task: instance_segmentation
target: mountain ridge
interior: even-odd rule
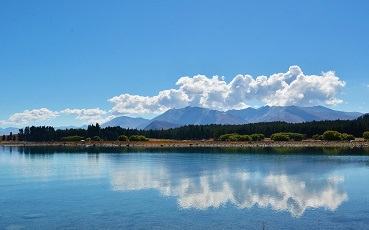
[[[299,123],[312,121],[333,120],[353,120],[363,115],[363,113],[355,112],[347,112],[334,110],[323,106],[302,107],[296,106],[265,106],[258,108],[254,108],[250,107],[245,109],[222,111],[188,106],[180,109],[170,109],[154,118],[150,120],[141,118],[132,118],[124,116],[115,118],[109,122],[103,124],[102,127],[106,127],[112,124],[126,128],[125,125],[131,121],[135,121],[136,126],[128,127],[147,130],[152,129],[163,129],[174,128],[186,125],[200,125],[215,124],[234,125],[251,123],[279,121],[291,123]],[[119,119],[125,120],[125,123],[119,123]],[[142,123],[138,125],[138,121],[142,121]]]
[[[17,134],[19,130],[19,128],[13,127],[9,127],[5,128],[0,128],[0,133],[1,137],[3,135],[9,135],[11,131],[13,135],[14,134]]]
[[[139,126],[143,124],[146,122],[148,123],[144,126],[148,125],[150,120],[139,117],[140,118],[134,118],[126,116],[121,116],[119,117],[113,118],[113,119],[107,122],[102,124],[101,127],[104,128],[110,126],[110,127],[119,126],[123,128],[130,128],[135,129],[141,127]]]

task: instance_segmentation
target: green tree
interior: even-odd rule
[[[120,135],[118,138],[119,141],[127,141],[130,139],[125,135]]]
[[[88,125],[87,132],[88,137],[100,136],[101,129],[98,123],[97,122],[95,126],[93,125]]]
[[[231,133],[233,134],[224,134],[219,137],[219,140],[222,141],[238,141],[240,136],[240,135],[236,133]]]
[[[20,141],[24,141],[24,133],[23,129],[19,129],[18,136],[18,140]]]
[[[319,140],[320,135],[318,134],[316,134],[311,137],[315,140]]]
[[[84,139],[82,136],[65,136],[67,137],[63,137],[62,136],[61,141],[80,141]]]
[[[13,139],[13,135],[11,131],[10,133],[7,137],[7,141],[11,141]]]
[[[251,135],[250,135],[253,141],[260,141],[264,139],[266,137],[262,134],[253,134]]]
[[[343,140],[342,135],[342,134],[337,131],[328,130],[323,133],[323,139],[325,140],[332,141],[336,141]]]
[[[26,126],[28,127],[25,127],[24,134],[24,140],[26,141],[30,141],[30,127]]]
[[[289,141],[290,139],[289,135],[288,135],[285,133],[277,133],[273,134],[270,138],[272,139],[270,140],[277,141]]]
[[[149,139],[142,135],[132,135],[129,137],[129,141],[149,141]]]
[[[306,139],[306,135],[304,134],[288,132],[282,132],[280,133],[276,133],[271,136],[271,139],[275,141],[287,141],[289,140],[300,141],[304,139]]]
[[[365,131],[363,134],[364,141],[365,140],[369,140],[369,131]]]
[[[225,134],[226,134],[226,130],[223,128],[219,128],[217,129],[213,132],[213,136],[214,140],[218,140],[220,137],[221,136]]]
[[[250,135],[240,135],[238,141],[252,141],[253,140]]]
[[[355,140],[355,137],[353,135],[345,133],[344,133],[342,134],[341,135],[343,140]]]
[[[101,138],[99,136],[95,136],[91,139],[94,141],[101,141]]]

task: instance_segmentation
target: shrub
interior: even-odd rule
[[[225,134],[220,136],[219,139],[221,141],[252,141],[252,137],[249,135],[240,135],[236,133],[232,133],[234,134]]]
[[[238,141],[252,141],[252,140],[251,136],[247,135],[239,135],[239,137]]]
[[[324,132],[322,136],[322,139],[325,140],[332,141],[349,140],[355,140],[355,138],[352,134],[342,133],[341,133],[337,131],[333,131],[329,130],[325,132]]]
[[[332,141],[336,141],[343,140],[342,135],[342,134],[337,131],[333,131],[329,130],[323,133],[323,139],[325,140]]]
[[[365,140],[369,140],[369,131],[365,131],[363,134],[364,141]]]
[[[84,139],[84,137],[80,136],[65,136],[67,137],[63,137],[62,136],[61,141],[80,141]]]
[[[305,139],[306,139],[306,135],[305,134],[295,133],[287,133],[290,137],[290,139],[293,139],[295,141],[301,141]]]
[[[85,139],[87,140],[85,141],[91,141],[91,138],[89,137]]]
[[[129,137],[129,141],[149,141],[149,139],[144,136],[140,135],[133,135]]]
[[[276,141],[289,141],[290,139],[290,138],[287,134],[283,133],[277,133],[273,134],[271,137],[270,136],[271,140]]]
[[[341,135],[344,141],[345,140],[355,140],[355,137],[353,135],[345,133],[341,134]]]
[[[253,141],[260,141],[264,139],[266,137],[262,134],[252,134],[251,137]]]
[[[99,136],[95,136],[91,139],[94,141],[101,141],[101,138]]]
[[[287,141],[289,140],[300,141],[307,138],[305,134],[296,133],[286,132],[282,132],[280,133],[276,133],[271,136],[271,139],[275,141]]]
[[[238,141],[240,135],[236,133],[232,133],[234,134],[224,134],[219,137],[219,140],[222,141]]]
[[[312,139],[317,140],[319,140],[320,135],[318,134],[316,134],[312,136]]]
[[[229,136],[230,141],[238,141],[240,136],[239,134],[233,134]]]
[[[127,141],[130,139],[125,135],[120,135],[118,138],[119,141]]]
[[[265,135],[263,134],[257,134],[261,140],[264,140],[265,139]]]

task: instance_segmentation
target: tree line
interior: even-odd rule
[[[60,141],[66,137],[78,136],[84,138],[94,138],[98,137],[103,140],[112,141],[118,140],[118,136],[125,136],[130,137],[134,135],[160,139],[189,140],[196,140],[209,139],[213,138],[217,140],[223,135],[228,134],[250,135],[257,134],[263,134],[266,138],[278,133],[296,133],[303,134],[308,138],[316,137],[316,135],[322,135],[325,131],[330,130],[353,135],[355,137],[362,137],[364,132],[369,130],[369,113],[355,120],[318,121],[299,123],[275,122],[266,122],[238,125],[221,125],[217,124],[203,125],[186,125],[181,127],[164,130],[148,130],[128,129],[120,127],[109,127],[101,128],[99,124],[89,125],[86,130],[82,128],[60,129],[55,129],[50,126],[41,126],[37,127],[33,126],[28,126],[23,129],[19,129],[18,138],[19,141],[33,141],[37,142],[44,141]]]

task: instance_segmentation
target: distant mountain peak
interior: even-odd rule
[[[143,129],[146,130],[156,130],[167,129],[180,127],[181,125],[173,123],[166,121],[158,120],[154,120]]]
[[[139,118],[132,118],[124,116],[116,118],[102,125],[102,127],[113,126],[120,126],[124,128],[151,129],[164,129],[173,128],[185,125],[190,125],[225,124],[233,125],[251,123],[263,122],[282,121],[292,123],[296,123],[325,120],[353,120],[364,114],[356,112],[346,112],[333,110],[320,105],[309,107],[301,107],[292,105],[290,106],[265,106],[258,108],[254,108],[250,107],[245,109],[222,111],[194,106],[188,106],[183,108],[179,108],[170,109],[158,116],[150,120]]]
[[[121,117],[117,117],[101,125],[101,127],[112,127],[119,126],[123,128],[131,128],[136,129],[134,128],[139,128],[139,126],[146,122],[147,124],[150,120],[138,117],[139,118],[134,118],[126,116],[119,116]]]

